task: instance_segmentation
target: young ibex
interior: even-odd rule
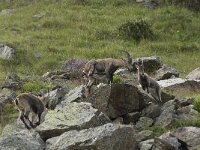
[[[161,103],[162,103],[161,96],[161,89],[159,85],[156,81],[157,80],[155,80],[150,77],[149,76],[148,74],[144,73],[144,67],[143,62],[142,60],[142,64],[135,64],[136,68],[137,68],[138,78],[139,83],[141,84],[142,88],[145,92],[146,89],[148,94],[149,92],[149,88],[155,90],[156,96],[158,98],[155,98],[156,100],[157,101]]]
[[[44,96],[38,97],[40,96],[34,96],[33,94],[27,93],[23,93],[19,95],[18,95],[14,101],[14,102],[16,106],[20,112],[20,118],[21,120],[24,124],[27,129],[35,128],[35,127],[39,125],[41,120],[41,116],[44,111],[48,105],[49,100],[48,96]],[[29,116],[30,113],[33,113],[37,115],[38,117],[38,122],[35,123],[35,125],[30,121]],[[31,127],[28,126],[26,122],[25,121],[26,118],[30,124]]]
[[[87,78],[88,80],[88,82],[86,86],[89,87],[93,84],[95,79],[94,78],[94,74],[100,75],[104,75],[105,73],[108,83],[109,84],[113,82],[113,77],[114,73],[118,68],[123,67],[127,67],[130,72],[132,72],[133,71],[132,58],[130,54],[128,52],[124,51],[127,55],[127,60],[121,59],[115,59],[111,58],[99,59],[95,60],[93,59],[86,63],[86,64],[83,70],[83,77]]]

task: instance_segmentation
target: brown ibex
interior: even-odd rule
[[[128,52],[124,51],[127,55],[127,60],[121,59],[106,58],[104,59],[96,59],[98,60],[93,59],[86,63],[84,68],[83,71],[83,77],[87,78],[88,80],[87,87],[91,87],[94,82],[95,79],[94,74],[101,75],[106,75],[107,80],[108,84],[112,83],[113,81],[113,77],[114,73],[118,68],[123,67],[127,67],[130,72],[132,72],[133,71],[132,58],[130,54]]]
[[[146,89],[148,94],[149,92],[149,88],[154,90],[156,94],[157,98],[155,98],[156,100],[157,101],[161,103],[162,103],[161,94],[161,89],[159,85],[156,80],[152,79],[147,73],[144,73],[144,67],[143,62],[142,60],[142,64],[137,63],[136,65],[135,63],[135,65],[137,69],[138,76],[138,80],[141,85],[143,90],[146,91]]]
[[[14,102],[20,113],[20,118],[21,120],[24,124],[27,129],[35,128],[35,127],[39,125],[41,120],[41,116],[48,104],[49,100],[48,96],[43,96],[39,97],[32,95],[34,94],[27,93],[23,93],[19,95],[18,95],[14,101]],[[29,116],[30,112],[31,113],[37,114],[39,120],[38,121],[35,125],[30,121]],[[28,126],[26,122],[25,121],[26,118],[29,122],[31,127]]]

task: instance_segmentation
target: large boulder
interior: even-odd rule
[[[162,111],[160,115],[159,114],[159,118],[158,116],[155,123],[156,126],[160,126],[167,127],[173,124],[176,118],[176,116],[177,102],[175,100],[171,100],[167,102],[162,106],[161,111]]]
[[[40,137],[38,133],[31,131],[27,130],[23,130],[14,134],[1,137],[0,138],[0,149],[3,150],[43,150],[45,147],[44,143]]]
[[[97,88],[97,90],[95,91],[87,97],[86,101],[92,103],[93,106],[99,110],[104,113],[108,116],[113,119],[135,111],[142,110],[146,105],[146,101],[155,101],[146,94],[139,91],[137,87],[131,85],[125,84],[109,84],[111,85],[107,85]]]
[[[198,68],[197,68],[189,73],[186,78],[188,79],[199,80],[200,80],[200,67]]]
[[[190,96],[193,92],[194,93],[200,92],[200,80],[194,80],[178,78],[174,78],[176,79],[172,79],[162,80],[158,81],[158,83],[164,91],[166,91],[171,94],[177,96],[187,96],[189,94]]]
[[[70,78],[81,78],[82,76],[82,71],[84,67],[87,62],[86,60],[82,60],[72,59],[68,61],[67,61],[62,65],[61,69],[62,71],[70,73]]]
[[[134,133],[135,133],[132,127],[131,126],[114,124],[105,124],[105,125],[94,128],[84,129],[86,130],[79,130],[81,131],[74,130],[66,132],[60,136],[59,137],[55,137],[48,140],[47,141],[47,150],[59,150],[63,149],[70,150],[118,150],[132,150],[136,149],[136,141],[134,137]]]
[[[85,93],[86,89],[85,91],[85,86],[81,85],[82,86],[79,86],[74,89],[70,90],[68,94],[65,95],[65,102],[78,102],[83,101],[81,100],[85,97]]]
[[[62,88],[55,88],[57,89],[53,90],[46,94],[46,96],[50,97],[49,98],[48,107],[52,109],[56,109],[55,108],[57,105],[58,104],[63,100],[64,100],[65,92]]]
[[[150,73],[155,73],[155,71],[162,67],[162,64],[159,57],[155,56],[150,56],[152,57],[145,57],[137,58],[134,62],[135,65],[137,63],[142,64],[142,60],[143,62],[145,72]],[[136,67],[134,70],[136,71]]]
[[[10,59],[15,57],[15,50],[14,49],[7,46],[8,45],[0,44],[0,58],[6,59]]]
[[[184,142],[188,145],[191,150],[195,150],[200,147],[200,128],[196,127],[183,127],[179,128],[171,133],[174,136],[180,140]]]
[[[63,133],[70,130],[75,129],[79,130],[102,125],[103,124],[110,122],[109,118],[107,117],[96,109],[92,108],[91,104],[83,102],[79,103],[63,103],[57,106],[55,110],[51,111],[49,111],[45,117],[45,121],[39,126],[38,125],[37,130],[43,139],[46,140],[46,139],[61,135]]]
[[[162,80],[169,79],[173,77],[179,77],[179,73],[176,69],[169,67],[165,65],[164,64],[161,68],[156,71],[156,76],[155,76],[157,80]]]

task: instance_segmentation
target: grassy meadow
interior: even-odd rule
[[[12,15],[2,15],[0,12],[0,44],[5,44],[15,49],[16,53],[16,59],[10,60],[6,60],[0,59],[0,82],[4,82],[5,77],[8,73],[15,72],[21,77],[25,77],[29,76],[33,78],[37,78],[48,71],[58,70],[65,61],[73,58],[82,59],[102,58],[109,57],[118,58],[125,57],[121,51],[125,50],[130,52],[134,58],[156,55],[160,57],[162,62],[180,71],[180,76],[184,77],[192,70],[200,66],[200,14],[182,7],[172,6],[163,6],[153,10],[146,8],[142,5],[129,0],[40,0],[0,0],[0,11],[7,9],[13,9]],[[150,40],[146,39],[139,42],[132,40],[126,40],[119,36],[119,28],[123,23],[132,22],[141,18],[150,24],[155,37]],[[0,125],[0,134],[4,124],[2,118]],[[41,18],[36,18],[32,16],[40,14],[44,16]],[[42,57],[38,58],[34,55],[39,53]],[[33,85],[27,85],[28,88]],[[154,130],[161,130],[159,129],[151,129]],[[37,86],[35,90],[39,88]],[[28,89],[22,89],[25,91]]]
[[[149,56],[156,55],[160,57],[162,61],[172,67],[176,68],[180,71],[182,78],[192,70],[200,66],[200,36],[200,14],[191,11],[185,8],[170,6],[166,6],[153,10],[148,9],[141,5],[127,0],[112,0],[108,1],[104,0],[88,0],[85,4],[83,0],[54,1],[46,0],[42,1],[36,0],[31,1],[17,0],[19,1],[4,2],[0,1],[0,11],[4,9],[14,9],[13,15],[7,16],[0,15],[0,43],[6,44],[16,49],[17,59],[13,60],[0,60],[0,76],[2,80],[5,79],[6,74],[15,70],[21,76],[36,76],[41,75],[47,71],[60,69],[61,65],[68,59],[75,58],[85,59],[111,57],[116,58],[122,58],[121,50],[126,50],[132,53],[133,57]],[[132,40],[125,40],[118,36],[118,30],[121,25],[129,21],[133,21],[139,18],[146,20],[151,26],[156,38],[152,40],[143,40],[138,43]],[[41,19],[37,19],[32,16],[38,14],[45,14]],[[37,59],[34,55],[35,53],[39,53],[43,56]]]

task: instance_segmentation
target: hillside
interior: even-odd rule
[[[0,1],[0,12],[6,9],[13,10],[8,14],[0,14],[0,43],[12,47],[16,52],[16,58],[12,60],[1,60],[0,74],[1,80],[4,80],[6,75],[11,72],[17,72],[18,75],[36,77],[45,73],[45,72],[59,69],[64,62],[72,58],[88,59],[109,57],[122,58],[121,50],[126,50],[133,54],[133,58],[156,55],[160,57],[163,63],[175,68],[180,71],[180,76],[184,77],[192,70],[200,66],[200,36],[200,14],[182,7],[170,6],[163,6],[156,9],[149,9],[140,4],[126,0],[125,1],[119,0],[101,1],[97,0],[79,1],[72,0],[66,1],[42,1],[36,0],[32,1]],[[129,22],[133,22],[139,18],[141,18],[151,25],[155,38],[150,40],[142,40],[138,43],[133,40],[126,40],[118,36],[119,28],[122,24]],[[85,4],[80,4],[81,1]]]

